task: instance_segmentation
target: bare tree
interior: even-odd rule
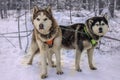
[[[116,6],[119,11],[120,9],[120,0],[117,0],[116,2]]]
[[[59,0],[55,0],[57,1],[57,10],[59,10]]]
[[[83,8],[86,9],[86,0],[83,0]]]
[[[0,12],[2,20],[3,18],[7,18],[7,14],[8,6],[8,1],[0,1]]]
[[[97,16],[97,12],[96,8],[97,4],[97,0],[93,0],[94,2],[93,1],[94,5],[94,9],[93,9],[95,13],[95,16]]]
[[[114,2],[115,4],[114,0],[110,0],[109,10],[110,12],[111,17],[114,17]]]
[[[90,11],[92,9],[92,5],[94,1],[92,0],[88,0],[88,10]]]
[[[99,0],[99,14],[100,16],[102,12],[104,7],[105,3],[103,0]]]
[[[71,2],[73,1],[70,0],[70,8],[69,6],[70,12],[70,19],[72,25],[72,16],[71,11],[72,13],[72,7]]]

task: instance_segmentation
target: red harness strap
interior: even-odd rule
[[[53,44],[54,39],[52,39],[47,41],[44,43],[48,44],[49,48],[50,48],[54,45]]]
[[[45,42],[49,45],[52,45],[53,44],[53,40],[49,40]]]

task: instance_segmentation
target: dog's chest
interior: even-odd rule
[[[83,45],[84,49],[88,49],[92,48],[92,45],[89,41],[85,40],[84,42],[83,40]]]

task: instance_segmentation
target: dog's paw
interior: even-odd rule
[[[97,68],[96,67],[92,67],[89,69],[93,70],[97,70]]]
[[[52,67],[55,68],[56,66],[53,60],[52,62]]]
[[[52,62],[52,67],[55,68],[56,66],[53,60]]]
[[[91,70],[97,70],[97,68],[95,67],[90,67]]]
[[[27,66],[28,65],[32,65],[32,61],[29,61],[29,59],[25,58],[21,61],[21,64]]]
[[[42,74],[41,77],[43,79],[47,78],[48,77],[47,74]]]
[[[56,65],[52,64],[52,68],[56,68]]]
[[[63,71],[57,71],[56,75],[57,74],[58,75],[62,75],[63,73]]]
[[[81,72],[82,72],[82,69],[78,68],[80,69],[76,69],[76,71]]]
[[[48,63],[45,64],[48,65]]]
[[[31,62],[23,61],[20,63],[25,66],[32,65],[32,63]]]

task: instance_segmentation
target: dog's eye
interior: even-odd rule
[[[101,26],[102,24],[102,26],[106,24],[102,23]]]
[[[43,20],[46,21],[48,19],[46,18]]]
[[[39,17],[38,19],[37,17],[37,21],[40,21]]]
[[[99,24],[96,24],[96,26],[99,26]]]

